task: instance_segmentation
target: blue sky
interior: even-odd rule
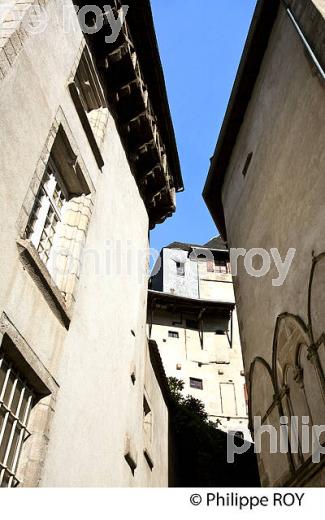
[[[185,192],[178,194],[176,214],[151,232],[151,247],[159,250],[164,246],[173,241],[204,243],[217,234],[217,230],[203,201],[202,192],[209,166],[209,161],[213,153],[226,109],[254,9],[257,0],[167,0],[151,0],[157,35],[167,88],[169,101],[177,142],[185,188]]]

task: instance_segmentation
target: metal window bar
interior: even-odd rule
[[[27,428],[27,424],[32,406],[34,395],[30,389],[14,370],[11,365],[0,356],[0,373],[5,374],[0,392],[0,422],[0,446],[0,487],[16,487],[19,483],[16,473],[23,443],[30,434]]]
[[[26,236],[30,239],[45,263],[49,261],[50,256],[53,245],[54,239],[58,224],[62,221],[62,214],[66,200],[60,177],[52,160],[50,159],[41,183],[26,230]]]

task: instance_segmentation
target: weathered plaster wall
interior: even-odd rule
[[[324,170],[325,158],[325,135],[323,122],[325,117],[324,86],[285,12],[281,8],[271,36],[261,69],[229,164],[223,189],[223,200],[229,244],[231,248],[250,248],[277,249],[284,260],[290,247],[296,249],[294,260],[284,283],[279,287],[271,285],[273,280],[279,277],[273,261],[270,273],[259,279],[248,275],[244,268],[242,258],[238,262],[238,275],[234,281],[246,375],[248,375],[252,361],[257,357],[263,358],[272,368],[273,381],[282,361],[272,360],[274,339],[280,343],[283,357],[301,343],[312,344],[303,327],[308,325],[308,289],[313,257],[325,251],[323,227],[325,212],[324,200],[325,186]],[[321,485],[323,477],[319,473],[311,479],[311,473],[320,470],[315,464],[301,472],[295,481],[295,454],[290,460],[290,454],[270,456],[266,443],[259,462],[263,485],[273,485],[294,482],[298,485]],[[259,362],[255,369],[252,407],[254,415],[264,415],[272,402],[275,390],[265,367]],[[324,379],[318,366],[319,380],[314,370],[312,389],[304,381],[307,398],[311,404],[324,419],[324,403],[321,390]],[[276,326],[277,318],[284,313],[294,314],[301,320],[302,327],[289,321],[280,329]],[[266,421],[270,424],[279,425],[279,412],[276,403]],[[241,174],[247,157],[253,151],[253,156],[246,178]],[[307,376],[314,368],[312,354],[301,373]],[[290,386],[291,395],[295,396],[301,382],[297,375],[295,386]],[[296,410],[302,410],[302,393],[299,399],[296,395]],[[322,319],[318,313],[318,324],[324,328],[324,315],[322,311]],[[324,348],[319,346],[319,355],[324,354]],[[316,307],[320,309],[321,301],[318,297]],[[255,267],[259,268],[261,264],[257,262]],[[305,411],[302,415],[311,414]]]
[[[175,325],[175,321],[179,321],[179,316],[172,316],[167,313],[160,313],[155,317],[151,336],[157,342],[167,376],[183,380],[185,384],[183,394],[190,395],[202,401],[211,420],[218,418],[221,422],[221,428],[227,431],[248,430],[247,413],[244,392],[245,379],[242,374],[242,362],[238,343],[231,349],[226,336],[219,336],[212,332],[204,332],[203,349],[202,349],[198,331],[187,329],[184,319],[182,324]],[[234,395],[225,402],[221,403],[221,387],[222,383],[233,385]],[[203,379],[203,390],[190,388],[190,378]],[[179,338],[173,338],[168,336],[169,331],[179,332]],[[249,438],[248,431],[244,434]]]
[[[148,248],[148,216],[131,172],[111,115],[102,152],[106,164],[100,172],[67,88],[71,72],[80,55],[79,50],[83,39],[76,16],[73,31],[63,32],[62,7],[75,11],[71,0],[49,0],[45,6],[49,21],[46,33],[29,36],[0,83],[0,133],[1,151],[0,164],[2,187],[0,194],[1,230],[0,309],[5,311],[17,329],[60,385],[53,424],[49,432],[49,448],[41,473],[41,486],[118,486],[167,485],[167,410],[148,360],[145,325],[146,317],[147,282],[142,275]],[[83,267],[77,289],[70,328],[68,332],[51,310],[46,300],[20,261],[16,241],[19,230],[18,219],[28,188],[59,106],[63,111],[96,191],[84,255]],[[157,435],[153,448],[154,470],[150,471],[143,455],[143,394],[145,385],[152,403]],[[124,458],[124,445],[127,434],[131,439],[137,454],[138,467],[133,476]],[[126,254],[129,249],[135,252],[127,269]],[[135,386],[131,380],[133,370],[136,374]],[[139,268],[138,249],[142,254]]]
[[[271,38],[256,86],[229,165],[223,191],[223,197],[230,247],[278,249],[283,260],[291,247],[297,250],[289,275],[282,287],[272,287],[272,279],[279,277],[273,261],[269,275],[261,278],[254,278],[245,274],[242,258],[238,262],[238,277],[234,278],[245,363],[249,364],[257,353],[262,354],[267,361],[271,361],[272,343],[276,317],[283,312],[297,314],[307,322],[308,284],[312,260],[312,252],[319,253],[325,250],[325,240],[321,231],[325,213],[324,197],[325,183],[323,172],[325,156],[323,122],[325,114],[324,87],[315,74],[294,29],[282,9]],[[252,150],[254,155],[246,178],[241,175],[247,156]]]
[[[246,430],[248,423],[244,388],[245,380],[242,374],[243,365],[236,310],[233,315],[233,343],[231,349],[226,335],[215,335],[216,330],[224,328],[225,324],[216,318],[204,323],[203,349],[200,340],[199,332],[188,328],[186,322],[191,316],[173,314],[160,310],[155,310],[153,317],[153,324],[151,336],[158,344],[167,376],[183,380],[185,384],[184,395],[190,394],[199,399],[205,404],[206,410],[213,421],[217,417],[221,420],[223,429],[227,431]],[[163,281],[164,292],[170,293],[172,288],[175,296],[184,296],[224,302],[234,302],[234,294],[231,274],[208,273],[206,261],[190,260],[186,251],[164,248],[163,253],[164,260]],[[221,386],[224,382],[234,386],[234,392],[229,392],[229,397],[221,406]],[[190,387],[190,377],[203,379],[203,390],[194,389]],[[177,276],[176,261],[185,262],[185,276]],[[178,332],[180,338],[173,338],[168,335],[169,331]],[[229,323],[229,339],[231,333]]]
[[[180,250],[164,248],[163,251],[163,292],[175,294],[186,297],[194,298],[198,298],[198,282],[197,263],[188,257],[188,252]],[[178,276],[177,272],[176,262],[185,263],[185,276]]]

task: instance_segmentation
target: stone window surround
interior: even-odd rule
[[[79,173],[82,177],[82,182],[84,186],[88,188],[92,206],[95,193],[95,188],[64,114],[62,108],[59,107],[46,141],[26,196],[17,222],[17,226],[18,236],[16,240],[22,263],[40,289],[50,307],[67,330],[71,320],[72,301],[68,306],[64,298],[30,240],[26,240],[25,233],[29,218],[33,209],[35,198],[38,192],[52,149],[60,128],[61,128],[67,139],[75,158]]]
[[[32,409],[28,425],[31,436],[24,442],[21,453],[17,473],[17,475],[23,487],[37,487],[40,483],[42,471],[49,441],[49,432],[51,423],[55,409],[55,405],[59,386],[57,382],[38,357],[34,351],[15,327],[10,319],[4,311],[0,318],[0,350],[2,347],[2,340],[4,336],[8,336],[13,349],[6,349],[5,355],[12,359],[13,364],[26,378],[31,386],[37,394],[38,400]]]
[[[85,39],[84,37],[80,47],[68,81],[68,87],[71,97],[80,120],[99,168],[100,170],[104,166],[104,162],[101,151],[88,117],[82,104],[75,80],[78,69],[83,60],[90,77],[92,89],[97,100],[98,106],[107,109],[107,118],[106,125],[107,125],[109,114],[105,97],[98,75],[97,70]]]

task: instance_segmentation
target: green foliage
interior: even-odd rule
[[[174,377],[169,377],[168,380],[169,387],[173,398],[175,402],[180,402],[182,398],[182,394],[181,393],[183,390],[185,385],[184,381],[178,379]]]
[[[168,378],[169,386],[172,397],[171,418],[171,424],[173,443],[173,467],[175,478],[174,486],[179,487],[225,487],[229,486],[236,487],[249,485],[258,486],[257,469],[255,455],[248,454],[239,460],[239,464],[228,464],[226,459],[227,449],[227,434],[218,428],[219,422],[213,422],[209,421],[204,405],[201,401],[189,395],[183,397],[184,382],[176,378]],[[252,475],[250,475],[247,466],[252,468]]]
[[[208,414],[206,413],[204,403],[190,395],[184,397],[182,393],[185,385],[184,381],[178,379],[174,377],[169,377],[168,382],[171,393],[175,406],[178,410],[178,417],[183,413],[187,419],[191,419],[199,425],[200,420],[204,424],[214,427],[218,426],[220,423],[219,419],[214,423],[208,420]]]

